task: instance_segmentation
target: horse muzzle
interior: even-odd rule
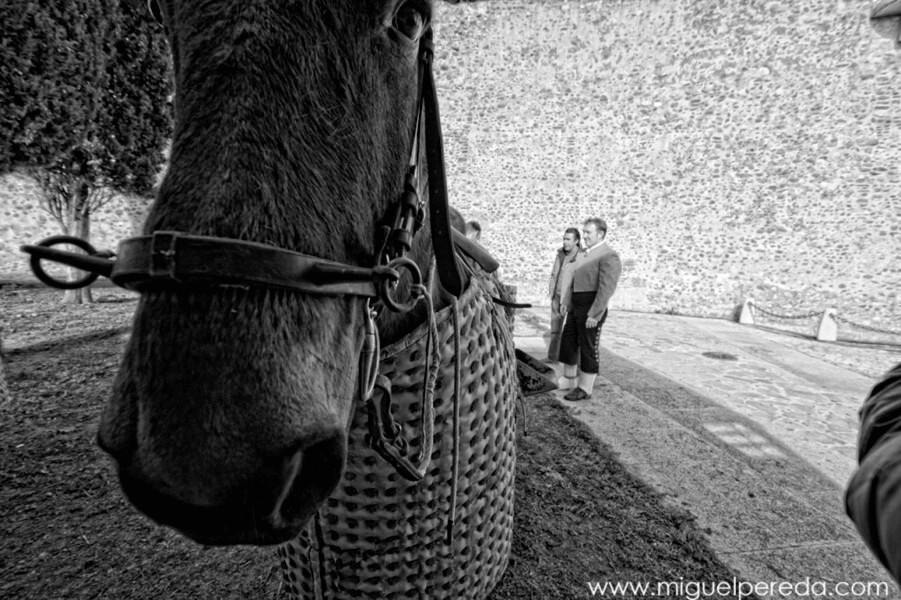
[[[98,444],[116,460],[121,487],[129,501],[140,511],[158,523],[175,529],[198,543],[213,546],[242,544],[257,545],[272,545],[285,542],[297,536],[308,520],[333,491],[342,477],[346,458],[346,437],[343,431],[336,431],[334,435],[290,453],[286,458],[260,465],[248,479],[227,489],[211,489],[206,485],[194,485],[189,481],[167,478],[160,468],[150,469],[134,458],[120,457],[98,435]]]

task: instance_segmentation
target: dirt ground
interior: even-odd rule
[[[108,460],[94,443],[97,419],[110,385],[136,301],[130,293],[106,288],[96,291],[97,303],[89,306],[60,306],[60,292],[8,285],[0,289],[0,320],[11,399],[0,411],[0,597],[11,599],[52,598],[167,599],[196,598],[284,598],[274,548],[202,548],[140,516],[123,498]],[[526,426],[519,420],[516,508],[513,556],[503,579],[490,598],[495,600],[592,598],[587,582],[731,581],[734,575],[715,557],[690,515],[662,505],[658,495],[626,472],[608,449],[550,395],[527,397]],[[642,597],[627,593],[617,597]]]

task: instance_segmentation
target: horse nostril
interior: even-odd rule
[[[135,447],[133,443],[128,443],[112,438],[107,438],[101,429],[95,437],[95,444],[110,457],[120,464],[127,463],[134,451]]]
[[[308,518],[312,510],[331,495],[343,475],[347,449],[345,436],[340,432],[327,439],[298,450],[289,462],[300,467],[293,469],[295,474],[292,480],[286,482],[285,494],[273,514],[287,523]]]

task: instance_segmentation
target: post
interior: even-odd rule
[[[3,353],[3,346],[2,339],[0,339],[0,408],[6,407],[11,401],[11,395],[8,386],[6,376]]]
[[[744,302],[741,308],[739,319],[739,324],[753,325],[754,323],[752,309],[754,302],[753,298],[747,298]]]
[[[816,339],[820,341],[837,341],[837,323],[835,319],[836,310],[833,308],[829,308],[824,311],[821,317],[817,331]]]

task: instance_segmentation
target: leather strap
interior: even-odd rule
[[[452,232],[454,244],[458,249],[477,262],[487,273],[494,273],[500,266],[498,261],[479,243],[469,238],[455,228]]]
[[[27,247],[23,249],[32,253],[32,266],[36,274],[42,271],[40,259],[58,260],[109,277],[117,285],[138,291],[152,287],[185,285],[271,287],[322,295],[349,295],[379,298],[387,303],[392,300],[390,283],[400,279],[398,269],[412,262],[403,257],[415,234],[414,212],[408,209],[398,238],[401,248],[394,259],[370,268],[351,266],[259,243],[233,239],[189,235],[172,231],[156,231],[152,235],[126,239],[120,243],[117,259],[113,261],[45,248]],[[411,177],[422,176],[420,137],[424,132],[433,250],[442,287],[457,298],[467,285],[455,251],[454,234],[450,224],[443,146],[437,97],[432,71],[433,44],[430,30],[420,41],[420,105],[411,153]],[[404,194],[417,195],[412,181],[408,190],[405,182]],[[57,287],[62,285],[48,276],[41,280]],[[40,244],[47,246],[62,242],[54,237]],[[91,283],[86,279],[72,284],[79,287]],[[403,196],[401,200],[415,203],[415,199]],[[395,305],[395,309],[405,309],[404,305]]]
[[[433,48],[430,30],[421,41],[422,60],[426,63],[423,72],[422,92],[426,118],[425,135],[428,172],[430,224],[435,257],[440,280],[443,288],[457,298],[461,295],[465,287],[454,249],[452,230],[450,225],[443,145],[437,96],[432,71]]]
[[[351,266],[263,244],[233,239],[186,235],[178,232],[158,231],[152,235],[126,239],[121,242],[110,278],[118,286],[136,290],[163,285],[223,285],[272,287],[321,295],[349,295],[369,297],[379,297],[372,269]]]

